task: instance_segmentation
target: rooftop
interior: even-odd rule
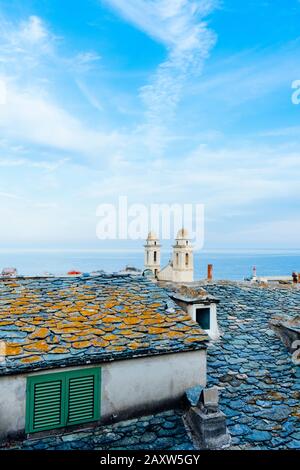
[[[292,355],[270,327],[270,320],[278,315],[295,320],[300,314],[300,290],[298,286],[262,285],[247,283],[225,282],[202,282],[203,287],[211,294],[219,297],[218,316],[219,326],[223,334],[220,341],[210,343],[208,350],[208,384],[220,386],[220,407],[227,417],[227,424],[232,437],[232,445],[245,449],[265,450],[284,449],[300,449],[299,419],[300,415],[300,367],[294,363]]]
[[[71,430],[50,436],[27,439],[25,440],[19,439],[15,441],[11,440],[0,443],[0,452],[6,449],[13,450],[53,450],[57,451],[64,450],[110,450],[114,451],[123,450],[137,451],[138,450],[180,450],[187,451],[196,450],[184,425],[182,418],[183,409],[176,409],[161,412],[154,415],[140,417],[133,419],[121,422],[77,430]]]
[[[161,282],[162,287],[164,285],[167,291],[171,298],[182,301],[186,303],[196,303],[200,302],[206,304],[214,303],[218,303],[220,299],[218,299],[212,295],[208,294],[206,290],[201,287],[197,286],[178,285],[177,283]]]
[[[164,290],[146,278],[128,275],[104,275],[91,277],[31,278],[0,279],[0,354],[3,358],[0,362],[0,374],[20,373],[25,371],[108,361],[201,349],[206,347],[207,336],[194,321],[173,302]]]
[[[207,351],[208,357],[208,386],[217,385],[220,389],[220,407],[227,417],[227,424],[232,437],[232,448],[251,450],[300,449],[299,421],[300,415],[300,368],[293,363],[292,356],[282,342],[269,327],[269,320],[279,314],[293,320],[298,318],[300,310],[300,286],[271,286],[243,283],[220,281],[218,282],[199,282],[192,287],[196,289],[203,287],[209,294],[219,298],[218,317],[223,334],[220,341],[210,343]],[[23,449],[66,450],[70,449],[111,450],[193,450],[195,445],[190,441],[190,436],[181,420],[182,410],[174,410],[90,429],[82,429],[58,435],[4,444],[4,448]]]

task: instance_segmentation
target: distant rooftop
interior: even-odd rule
[[[61,366],[91,363],[201,349],[206,347],[207,336],[196,323],[171,300],[165,290],[143,277],[127,275],[112,275],[104,274],[100,276],[86,277],[32,277],[9,279],[0,279],[0,356],[5,357],[0,362],[0,374],[19,373],[28,370],[47,369]]]

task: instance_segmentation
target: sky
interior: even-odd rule
[[[300,78],[300,1],[293,0],[125,0],[0,0],[0,248],[41,248],[128,249],[141,247],[142,241],[97,240],[97,207],[101,204],[117,204],[119,196],[126,196],[130,204],[203,204],[205,208],[205,249],[300,249],[300,243],[300,106],[292,103],[292,83]]]

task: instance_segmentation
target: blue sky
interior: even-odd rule
[[[119,195],[126,195],[131,203],[201,203],[205,205],[205,249],[249,249],[264,248],[299,249],[300,107],[291,103],[292,82],[300,78],[300,39],[299,34],[300,4],[299,0],[244,0],[93,0],[0,0],[0,91],[5,89],[5,98],[0,105],[0,248],[106,248],[137,248],[140,243],[100,242],[96,237],[96,207],[102,203],[116,203]]]

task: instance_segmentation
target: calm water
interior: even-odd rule
[[[92,252],[76,251],[72,252],[46,251],[44,252],[10,252],[0,253],[0,271],[4,267],[16,267],[21,275],[35,275],[49,272],[57,275],[66,274],[69,270],[74,269],[84,272],[89,272],[102,269],[108,272],[117,272],[128,264],[143,269],[143,252]],[[240,280],[252,274],[252,266],[257,266],[257,275],[288,275],[295,271],[300,272],[300,251],[293,253],[215,253],[195,253],[195,275],[196,279],[206,277],[207,264],[212,263],[214,267],[214,279]],[[162,266],[167,263],[169,258],[168,254],[162,254]]]

